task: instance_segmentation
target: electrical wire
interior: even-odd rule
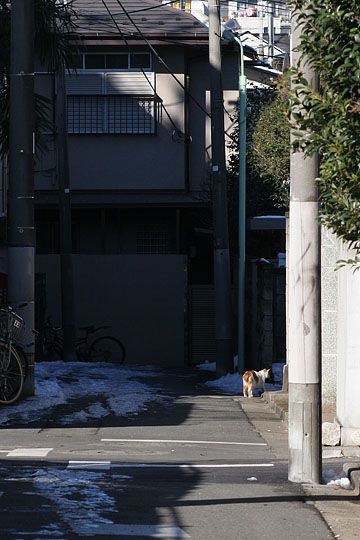
[[[171,1],[164,2],[158,5],[140,9],[127,12],[131,14],[149,11],[155,9],[157,9],[174,4],[174,3],[178,3],[179,0],[169,0]],[[286,1],[284,2],[273,0],[271,0],[266,4],[270,4],[280,10],[284,11],[288,11],[288,8],[286,6]],[[258,4],[253,4],[250,0],[245,0],[247,1],[241,2],[241,4],[254,7],[254,8],[258,7]],[[228,6],[228,4],[225,0],[220,0],[220,5],[224,6]],[[264,14],[266,12],[271,13],[264,5],[261,10]],[[239,11],[238,9],[233,11]],[[180,10],[183,11],[185,10]]]
[[[172,71],[150,42],[144,35],[142,31],[133,19],[130,13],[134,13],[151,9],[160,8],[165,5],[174,3],[175,0],[170,2],[149,8],[145,8],[142,10],[138,10],[131,12],[127,11],[120,0],[116,0],[123,12],[135,29],[138,34],[143,40],[157,59],[180,86],[183,90],[194,102],[207,117],[212,118],[209,113],[189,91],[184,85],[176,76]],[[117,29],[115,34],[119,34],[124,41],[128,48],[131,48],[125,37],[123,31],[115,19],[115,14],[112,14],[109,9],[104,0],[101,0],[107,12]],[[156,96],[159,100],[164,111],[175,130],[179,133],[179,131],[163,103],[145,72],[140,68],[154,92]],[[98,27],[98,25],[100,18],[97,16],[93,18],[93,25]],[[225,135],[232,139],[234,138],[225,131]],[[224,108],[225,113],[230,117],[229,112]],[[275,5],[276,1],[271,0]],[[126,25],[127,29],[130,26]],[[82,26],[76,25],[80,28]]]
[[[149,11],[155,9],[159,9],[157,8],[173,4],[178,2],[180,0],[169,0],[171,1],[163,2],[163,3],[159,5],[146,8],[138,9],[140,10],[129,11],[130,14]]]
[[[180,80],[179,80],[156,50],[149,41],[143,34],[138,26],[124,7],[120,0],[116,0],[119,5],[133,26],[134,26],[138,33],[148,46],[155,56],[160,63],[164,66],[167,71],[180,86],[183,90],[194,102],[202,111],[206,116],[211,117],[209,113],[204,108],[200,103],[188,90]]]
[[[141,66],[140,69],[147,81],[150,86],[154,92],[154,95],[158,98],[158,102],[159,102],[175,131],[180,132],[180,131],[173,120],[170,114],[167,110],[162,100],[159,95],[158,95],[154,86],[145,72]],[[107,5],[104,0],[101,0],[104,6],[113,22],[125,43],[130,53],[134,53],[130,46],[129,43],[123,34],[120,28]]]
[[[168,71],[175,79],[180,85],[187,94],[194,100],[196,104],[200,106],[201,110],[210,118],[211,118],[211,116],[198,102],[188,91],[181,82],[176,77],[171,71],[169,67],[165,64],[163,60],[161,58],[161,61]],[[146,39],[143,35],[141,31],[134,22],[125,9],[122,4],[120,0],[116,0],[125,13],[128,17],[131,23],[135,26],[136,30],[140,33],[141,37],[145,40],[153,52],[160,58],[160,57],[150,43]],[[229,137],[232,141],[235,138],[229,134],[225,131],[224,132],[225,136]],[[228,114],[229,118],[230,118],[228,111],[226,111],[225,107],[223,107],[225,112]]]

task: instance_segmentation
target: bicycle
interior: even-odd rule
[[[77,339],[75,347],[76,356],[78,361],[94,361],[111,362],[121,364],[125,363],[126,353],[124,345],[119,339],[111,336],[100,336],[89,343],[89,336],[101,330],[111,328],[111,326],[103,326],[97,327],[91,325],[78,328],[86,334],[84,336]],[[57,358],[60,359],[63,357],[63,341],[59,333],[62,328],[53,326],[49,316],[45,323],[43,331],[43,340],[44,338],[43,348],[45,355],[51,359]]]
[[[27,362],[24,348],[33,344],[34,338],[34,331],[30,330],[23,319],[9,306],[0,310],[0,404],[9,405],[15,402],[20,398],[23,388],[27,372]]]

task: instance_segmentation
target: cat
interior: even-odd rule
[[[244,397],[252,398],[254,395],[254,391],[257,387],[260,391],[262,394],[265,390],[264,388],[265,380],[271,378],[271,368],[265,368],[260,371],[250,370],[246,371],[243,375],[243,393]]]

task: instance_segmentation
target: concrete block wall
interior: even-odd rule
[[[338,322],[337,350],[338,354],[337,387],[337,418],[341,427],[341,445],[360,446],[360,394],[359,390],[360,366],[360,271],[356,271],[348,265],[338,271],[339,287]],[[355,258],[355,253],[342,244],[339,259],[351,259]]]
[[[335,271],[336,263],[339,258],[339,242],[336,238],[330,231],[323,227],[321,233],[321,285],[322,307],[322,403],[324,412],[335,410],[336,406],[336,385],[337,363],[337,328],[338,306],[338,272]]]

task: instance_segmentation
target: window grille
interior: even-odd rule
[[[90,71],[86,73],[84,69],[80,74],[72,73],[66,76],[66,83],[68,98],[68,132],[72,134],[154,134],[156,125],[158,110],[156,104],[154,88],[155,77],[153,72],[149,72],[145,77],[143,73],[134,71]],[[99,54],[96,59],[103,58]]]
[[[154,231],[138,231],[137,236],[137,254],[170,254],[171,250],[170,239],[167,231],[152,230]]]
[[[156,106],[154,97],[146,96],[147,97],[123,95],[68,95],[68,132],[74,134],[100,134],[104,133],[113,134],[151,134],[155,133]]]

